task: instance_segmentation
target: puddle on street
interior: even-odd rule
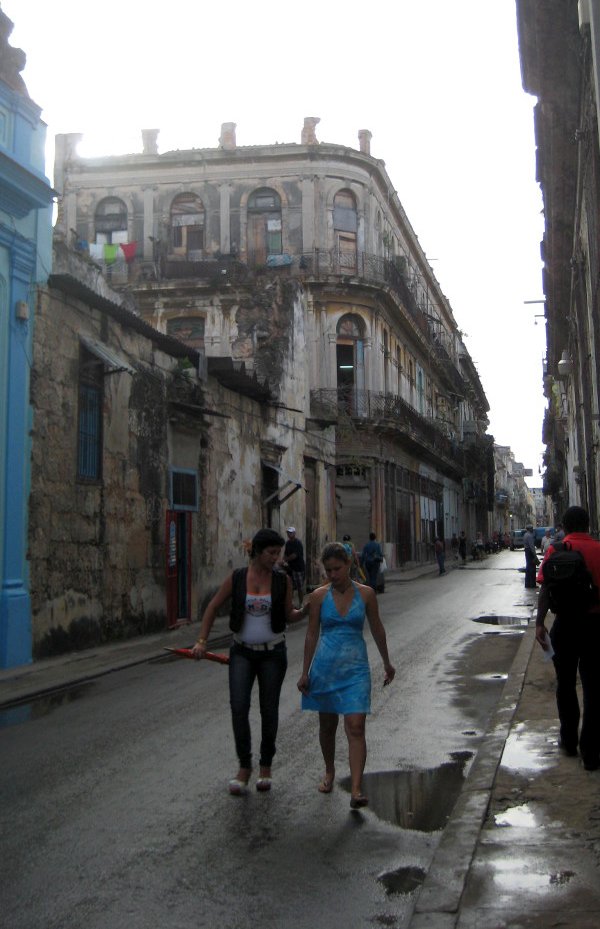
[[[522,615],[512,616],[492,614],[485,614],[472,619],[473,622],[492,625],[506,626],[527,627],[529,623],[529,616]]]
[[[512,898],[515,893],[522,892],[547,893],[550,887],[554,888],[568,885],[572,879],[576,876],[574,871],[566,870],[555,872],[549,872],[543,868],[532,863],[530,858],[521,858],[517,855],[506,858],[497,858],[493,860],[494,882],[499,890],[505,892]]]
[[[466,763],[473,755],[469,752],[456,753],[453,760],[435,768],[418,771],[393,771],[366,773],[363,777],[363,788],[369,799],[368,809],[382,820],[409,830],[432,832],[442,830],[446,825],[455,803],[464,784],[464,771]],[[349,791],[350,779],[345,777],[340,785]]]
[[[526,730],[525,725],[520,722],[510,733],[506,741],[501,761],[501,766],[516,771],[539,771],[549,767],[556,763],[555,755],[549,754],[545,737]]]
[[[522,636],[524,633],[524,629],[520,628],[515,629],[495,630],[486,630],[481,634],[484,636],[495,636],[499,637],[503,636],[508,637]]]
[[[486,673],[475,675],[475,680],[488,681],[504,681],[508,679],[508,674],[504,673],[493,673],[489,672],[491,673]]]
[[[381,874],[377,879],[384,887],[387,895],[401,894],[406,895],[411,893],[422,885],[427,873],[421,868],[409,866]]]
[[[92,681],[87,683],[67,688],[47,694],[35,699],[0,710],[0,728],[4,728],[35,720],[49,714],[61,706],[72,702],[86,695],[92,685]]]
[[[496,826],[503,827],[535,828],[538,824],[535,816],[526,803],[516,807],[510,808],[501,813],[495,814],[494,819]]]

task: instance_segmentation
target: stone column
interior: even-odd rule
[[[146,187],[143,191],[143,259],[152,260],[154,255],[153,243],[150,237],[157,237],[158,231],[154,229],[154,187]]]
[[[230,254],[231,248],[231,236],[230,207],[231,187],[229,183],[225,183],[219,187],[220,201],[220,250],[223,255]]]
[[[303,177],[301,182],[302,200],[302,249],[304,253],[312,252],[315,247],[315,194],[314,179]]]

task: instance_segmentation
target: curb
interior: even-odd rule
[[[503,691],[484,738],[435,852],[415,905],[409,929],[455,929],[460,915],[460,904],[490,802],[497,772],[523,689],[527,669],[535,641],[535,625],[530,621],[513,662]]]

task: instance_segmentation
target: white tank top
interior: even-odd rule
[[[275,637],[271,627],[271,594],[256,594],[247,592],[246,596],[244,620],[239,635],[242,641],[249,644],[264,644]]]

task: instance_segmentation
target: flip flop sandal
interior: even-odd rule
[[[270,778],[265,776],[257,778],[256,785],[256,790],[260,792],[267,792],[271,790],[272,782],[271,776]]]
[[[352,796],[350,800],[350,808],[354,810],[368,806],[368,798],[364,795],[360,794],[362,795]]]
[[[334,785],[334,778],[323,778],[318,786],[318,791],[324,794],[328,794],[332,792]]]
[[[234,778],[229,781],[228,789],[230,794],[236,796],[242,796],[248,794],[248,783],[239,780]]]

